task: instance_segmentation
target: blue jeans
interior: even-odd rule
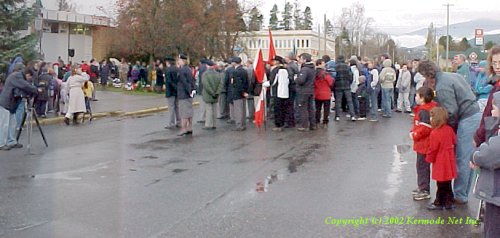
[[[19,103],[15,112],[16,126],[15,128],[17,129],[21,128],[22,119],[25,111],[25,104],[24,100],[25,100],[24,98],[23,101],[22,101]]]
[[[375,89],[371,92],[369,97],[370,103],[370,115],[371,119],[378,119],[378,112],[377,114],[378,108],[378,95],[379,91]]]
[[[382,88],[382,106],[383,114],[388,116],[391,117],[392,115],[392,111],[391,106],[394,95],[394,88]]]
[[[458,125],[457,134],[456,156],[457,170],[457,177],[454,181],[453,187],[455,199],[462,201],[468,201],[468,197],[472,184],[474,177],[474,170],[470,169],[469,162],[471,158],[474,151],[473,140],[473,136],[480,124],[482,114],[478,113],[477,114],[461,120]]]
[[[17,142],[15,132],[16,134],[16,121],[15,114],[10,112],[6,109],[0,106],[0,147],[5,146],[5,145],[10,146],[16,144]]]

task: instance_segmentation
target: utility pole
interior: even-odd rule
[[[447,25],[446,32],[447,30],[446,43],[446,66],[445,71],[448,71],[449,55],[449,22],[449,12],[450,6],[454,6],[453,4],[447,3],[448,4],[443,5],[447,7]]]
[[[327,23],[326,14],[324,14],[324,54],[322,55],[327,55]]]

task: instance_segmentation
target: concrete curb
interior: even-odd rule
[[[161,107],[157,107],[151,108],[135,111],[127,112],[121,111],[117,111],[101,112],[93,114],[94,119],[98,118],[117,117],[130,117],[142,115],[152,114],[165,111],[169,111],[167,106],[163,106]],[[48,125],[61,124],[65,121],[63,116],[59,116],[59,117],[43,119],[39,120],[40,124],[43,125]],[[193,106],[199,106],[200,102],[193,102]],[[85,116],[85,120],[87,121],[89,117],[88,113]]]

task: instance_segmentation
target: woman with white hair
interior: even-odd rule
[[[69,126],[70,118],[73,117],[73,123],[77,125],[78,114],[86,111],[85,101],[82,86],[85,82],[89,80],[89,75],[84,72],[82,72],[81,68],[73,68],[71,72],[71,76],[67,79],[67,87],[69,90],[69,98],[68,109],[64,121]]]

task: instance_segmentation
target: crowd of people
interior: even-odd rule
[[[329,127],[330,112],[334,112],[334,121],[340,121],[344,112],[350,121],[364,121],[377,122],[380,116],[389,119],[394,113],[407,113],[413,117],[414,125],[410,133],[417,156],[417,188],[412,192],[414,200],[418,201],[430,199],[430,177],[438,182],[435,201],[428,205],[429,210],[454,209],[456,204],[466,204],[476,175],[474,169],[481,168],[475,194],[486,202],[485,224],[487,237],[500,237],[500,136],[498,138],[500,97],[500,46],[490,50],[488,59],[473,66],[468,63],[464,55],[456,55],[453,61],[455,73],[443,72],[433,61],[416,59],[398,65],[386,53],[376,59],[354,56],[348,59],[341,55],[334,60],[327,55],[315,60],[308,54],[276,56],[266,63],[266,79],[263,83],[257,80],[251,58],[244,63],[240,57],[232,57],[224,62],[202,59],[197,67],[191,67],[188,56],[180,54],[177,58],[166,57],[163,62],[158,60],[149,66],[138,61],[133,65],[123,60],[119,63],[104,60],[100,63],[94,60],[75,65],[66,65],[61,60],[52,64],[44,62],[31,62],[25,67],[20,56],[12,60],[7,79],[0,96],[0,151],[23,147],[13,137],[25,110],[20,95],[15,95],[16,89],[34,98],[34,106],[39,117],[43,117],[49,112],[65,114],[65,123],[69,125],[72,117],[75,123],[79,114],[90,110],[90,101],[96,100],[95,85],[100,83],[104,87],[110,82],[133,88],[140,84],[165,94],[169,108],[166,129],[181,128],[177,136],[193,136],[193,100],[197,94],[201,96],[201,117],[198,123],[204,123],[203,130],[215,130],[218,119],[234,125],[233,131],[245,131],[248,123],[255,122],[255,113],[262,89],[266,92],[265,104],[267,109],[266,118],[274,123],[273,132],[279,132],[292,127],[301,132],[311,131]]]

